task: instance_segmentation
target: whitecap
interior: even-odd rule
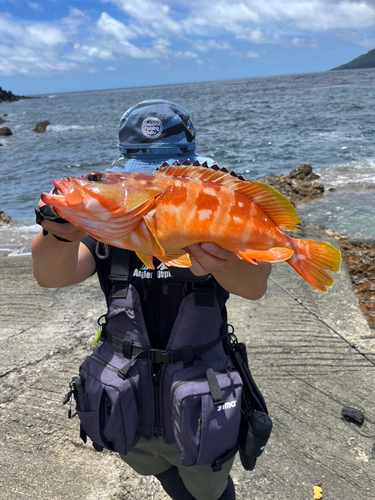
[[[334,165],[330,167],[323,168],[318,170],[322,182],[326,189],[333,188],[343,187],[351,185],[361,186],[364,187],[375,184],[375,158],[369,158],[360,161],[356,160],[341,164]]]
[[[58,133],[70,131],[81,131],[92,130],[101,128],[101,126],[89,126],[71,125],[67,125],[57,124],[55,125],[48,125],[46,129],[48,133],[49,132],[53,132]]]
[[[8,254],[8,257],[28,256],[31,255],[31,250],[26,247],[22,247]]]

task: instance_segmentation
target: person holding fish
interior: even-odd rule
[[[340,262],[339,252],[328,244],[291,238],[282,232],[295,230],[299,221],[295,210],[287,200],[269,186],[248,182],[214,165],[213,160],[198,155],[195,146],[195,130],[188,113],[183,107],[168,101],[152,99],[133,106],[121,118],[119,132],[120,157],[104,172],[93,172],[82,177],[55,181],[53,193],[43,195],[35,212],[43,230],[34,240],[32,250],[34,276],[41,287],[59,288],[77,284],[97,273],[108,304],[108,311],[102,324],[102,345],[80,367],[79,389],[72,387],[81,423],[81,436],[89,436],[98,450],[104,447],[120,453],[122,459],[141,475],[155,475],[172,500],[235,500],[235,489],[229,473],[233,463],[239,431],[240,385],[220,341],[227,323],[225,303],[231,293],[253,301],[260,299],[266,291],[272,262],[286,261],[311,285],[323,292],[334,282],[326,271],[337,272]],[[217,460],[221,463],[215,471],[211,464]],[[178,397],[182,389],[191,391]]]

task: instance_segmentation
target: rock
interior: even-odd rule
[[[10,217],[6,215],[3,211],[0,211],[0,227],[6,224],[10,223],[11,219]]]
[[[46,121],[39,122],[36,126],[34,130],[34,132],[39,133],[45,133],[46,131],[47,126],[50,125],[50,122],[46,120]]]
[[[4,120],[4,119],[0,117],[0,124],[2,124],[6,122],[6,120]]]
[[[311,165],[309,164],[303,164],[298,167],[292,171],[289,175],[290,178],[308,180],[314,180],[319,178],[320,176],[314,173]]]
[[[1,127],[0,130],[0,136],[10,136],[12,135],[12,131],[7,127]]]
[[[353,288],[358,298],[363,311],[371,328],[375,329],[375,303],[374,299],[375,293],[375,240],[357,240],[346,237],[341,233],[335,233],[330,230],[325,232],[337,240],[344,261],[349,273]]]
[[[320,177],[314,173],[311,165],[305,164],[294,169],[289,175],[276,176],[275,174],[270,174],[257,180],[270,185],[289,199],[294,206],[303,201],[308,201],[322,196],[324,192],[324,187],[322,183],[315,181]]]

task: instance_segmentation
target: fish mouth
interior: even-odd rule
[[[68,207],[74,205],[79,205],[82,201],[82,194],[79,186],[69,178],[67,179],[53,180],[54,189],[48,194],[42,194],[42,201],[50,206],[61,207]]]

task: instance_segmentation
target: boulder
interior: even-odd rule
[[[290,200],[293,205],[296,206],[303,201],[308,201],[320,197],[324,194],[324,185],[316,180],[319,179],[319,175],[314,173],[311,165],[305,164],[296,168],[288,175],[277,176],[274,174],[270,174],[256,180],[270,185]]]
[[[2,124],[6,122],[6,120],[4,120],[1,116],[0,119],[0,124]]]
[[[6,215],[3,211],[0,211],[0,227],[6,224],[10,223],[10,217]]]
[[[39,133],[45,133],[46,131],[47,126],[50,125],[50,122],[46,120],[46,121],[39,122],[36,126],[34,130],[34,132]]]
[[[12,135],[12,131],[7,127],[1,127],[0,130],[0,136],[10,136]]]

